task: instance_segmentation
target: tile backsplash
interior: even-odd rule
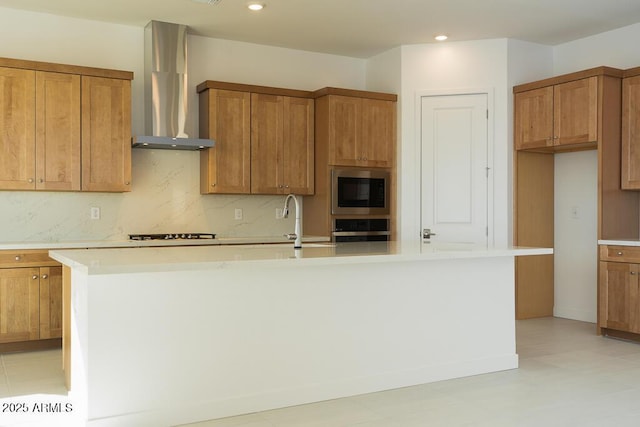
[[[128,193],[93,193],[22,191],[0,191],[0,242],[103,240],[117,240],[125,238],[130,233],[209,232],[223,237],[279,236],[293,230],[293,219],[275,219],[275,210],[283,206],[285,196],[239,195],[201,195],[199,191],[199,152],[134,149],[132,156],[132,191]],[[100,219],[91,219],[90,213],[92,207],[100,208]],[[239,220],[234,219],[235,209],[243,209],[243,218]]]

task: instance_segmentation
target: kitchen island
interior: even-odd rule
[[[168,426],[508,369],[519,366],[515,345],[514,292],[514,256],[549,254],[551,249],[504,248],[488,249],[459,244],[442,245],[414,243],[378,242],[374,243],[309,244],[297,251],[290,245],[223,246],[51,251],[50,256],[65,265],[67,316],[65,358],[72,392],[86,409],[87,423],[97,426]]]

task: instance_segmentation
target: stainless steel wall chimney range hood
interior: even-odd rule
[[[133,137],[132,146],[140,148],[153,148],[181,150],[196,150],[213,147],[214,141],[209,139],[190,138],[185,131],[187,120],[188,105],[187,98],[187,26],[157,21],[151,21],[145,28],[144,64],[145,68],[144,92],[145,104],[145,135]]]

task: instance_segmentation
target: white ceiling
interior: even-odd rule
[[[191,0],[0,0],[0,6],[143,27],[152,19],[188,25],[192,33],[205,36],[362,58],[366,58],[400,45],[433,42],[433,36],[439,33],[447,33],[452,41],[500,38],[512,38],[549,45],[554,45],[640,22],[640,0],[264,0],[266,8],[258,13],[246,10],[247,0],[222,0],[216,5],[197,3]]]

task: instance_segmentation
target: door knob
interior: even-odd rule
[[[433,232],[430,231],[432,230],[428,228],[424,228],[426,229],[423,229],[423,236],[422,234],[423,239],[427,240],[430,239],[431,236],[435,236],[437,234]]]

